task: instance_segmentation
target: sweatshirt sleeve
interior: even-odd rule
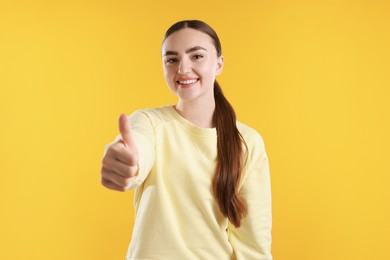
[[[137,175],[131,178],[131,183],[128,189],[134,189],[141,185],[147,177],[153,166],[155,157],[154,148],[154,139],[155,141],[154,129],[150,118],[144,111],[137,110],[128,117],[131,124],[132,132],[134,139],[138,149],[139,155],[139,161],[138,165],[139,167]],[[106,145],[104,155],[110,145],[117,142],[121,139],[121,135],[118,135],[112,143]]]
[[[272,260],[271,249],[272,210],[271,205],[271,193],[270,176],[268,159],[261,136],[257,134],[255,141],[251,144],[248,143],[248,155],[247,168],[239,192],[247,202],[248,210],[248,214],[241,222],[241,226],[237,228],[229,222],[229,238],[236,256],[237,260],[255,259],[260,260]]]

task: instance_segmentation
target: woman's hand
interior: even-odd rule
[[[126,115],[122,114],[119,118],[119,128],[122,139],[119,141],[113,144],[108,148],[106,153],[102,160],[101,177],[101,181],[102,185],[110,189],[120,191],[126,191],[130,185],[131,178],[137,175],[138,169],[139,156],[137,147],[132,135],[131,126]]]

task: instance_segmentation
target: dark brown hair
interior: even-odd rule
[[[215,79],[214,86],[214,95],[216,106],[214,116],[214,122],[216,126],[217,134],[217,148],[218,152],[217,159],[217,168],[213,180],[213,192],[220,209],[224,216],[228,218],[231,223],[237,227],[240,226],[242,218],[246,216],[248,210],[245,200],[239,195],[238,188],[240,181],[241,174],[243,166],[243,145],[245,143],[240,133],[237,128],[236,121],[236,116],[233,108],[224,95],[220,86]],[[184,20],[174,24],[165,32],[164,41],[173,33],[184,28],[191,28],[205,33],[211,37],[217,52],[217,57],[221,56],[222,52],[220,41],[215,31],[209,25],[202,21],[196,20]]]

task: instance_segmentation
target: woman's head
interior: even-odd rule
[[[167,83],[170,88],[179,98],[179,102],[184,101],[192,101],[201,97],[213,101],[213,88],[216,77],[222,72],[223,66],[223,57],[221,54],[221,46],[218,38],[214,30],[209,26],[203,22],[194,20],[184,21],[176,23],[169,28],[165,35],[162,47],[162,51],[164,74]]]

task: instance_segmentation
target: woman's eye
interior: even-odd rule
[[[171,64],[176,62],[176,59],[172,58],[170,58],[166,60],[167,65],[168,64]]]
[[[192,57],[196,60],[203,58],[203,55],[197,54]]]

